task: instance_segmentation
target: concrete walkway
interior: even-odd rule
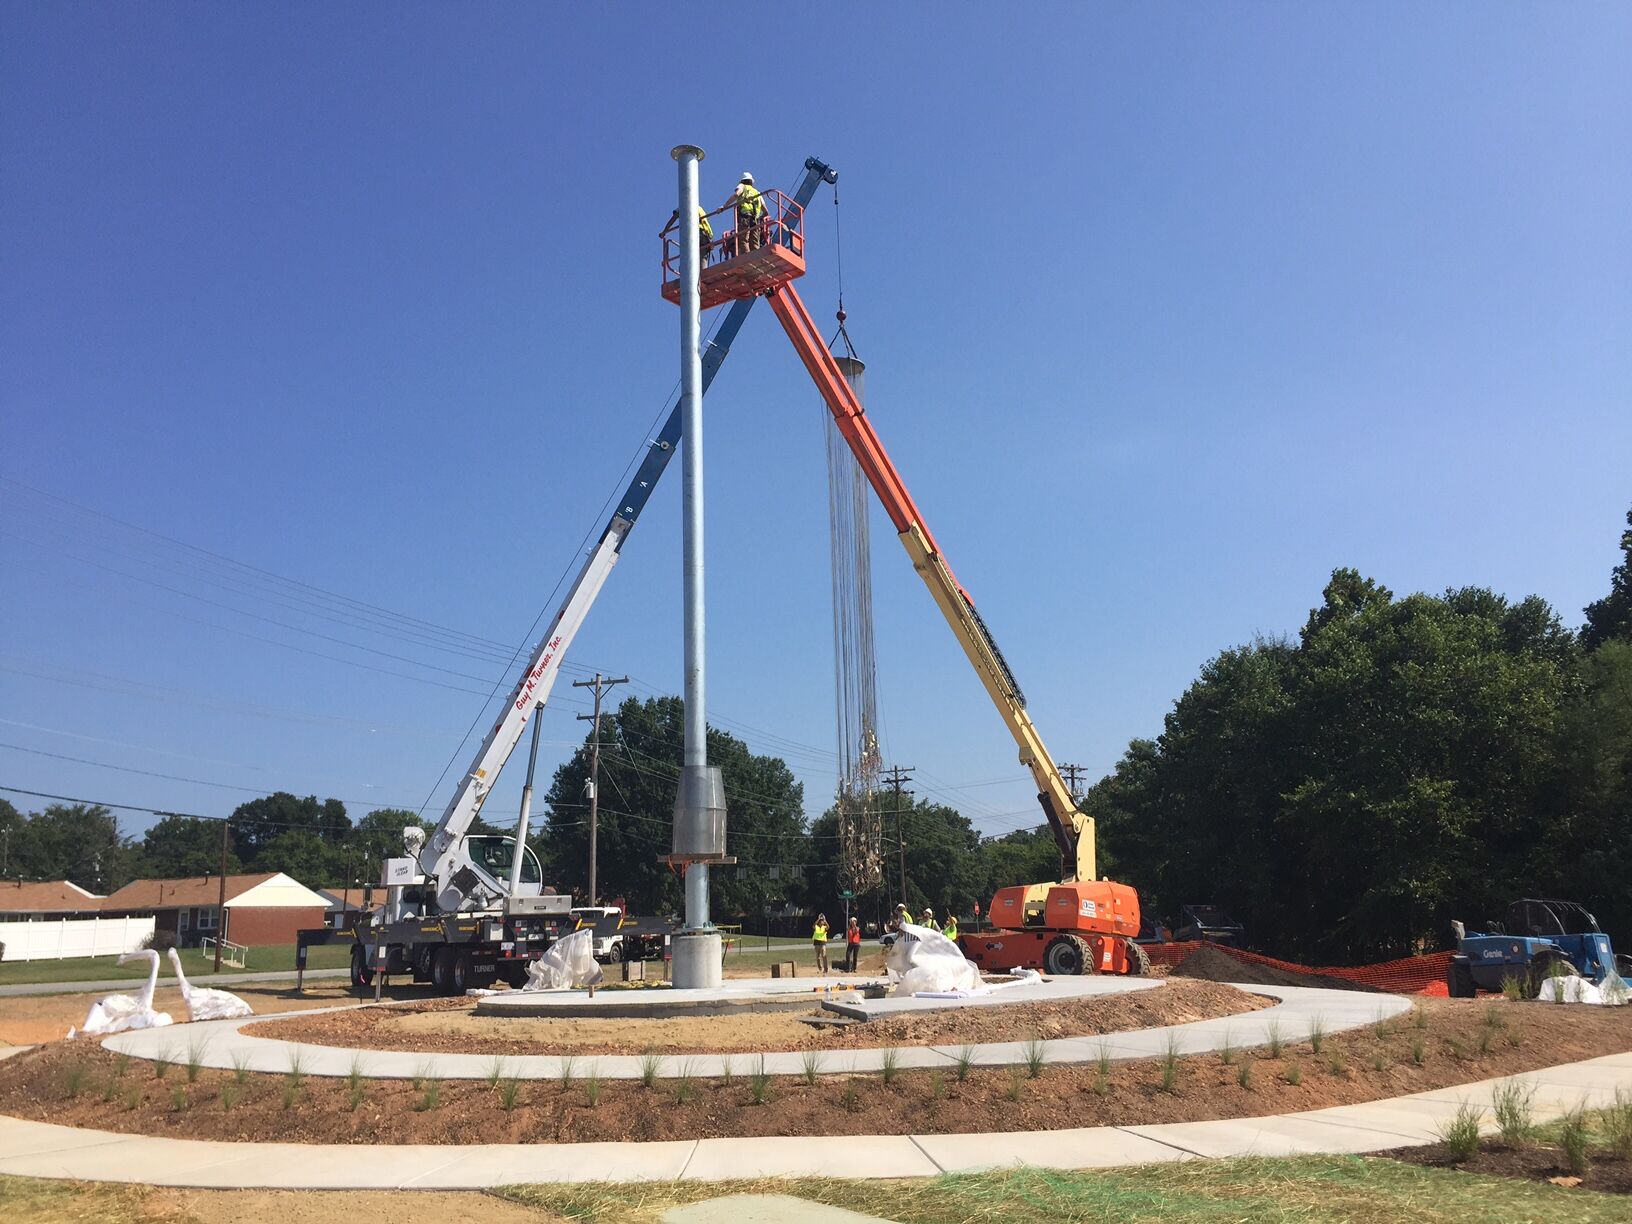
[[[0,1174],[210,1188],[357,1189],[473,1189],[532,1182],[728,1181],[732,1179],[809,1176],[867,1178],[925,1177],[1024,1165],[1064,1169],[1087,1169],[1215,1157],[1357,1153],[1428,1144],[1464,1103],[1480,1109],[1490,1130],[1493,1089],[1502,1080],[1490,1080],[1388,1100],[1270,1117],[1158,1125],[989,1134],[725,1138],[645,1143],[481,1145],[320,1145],[211,1142],[93,1131],[0,1117]],[[1613,1101],[1616,1089],[1632,1088],[1632,1054],[1620,1054],[1509,1077],[1535,1086],[1534,1111],[1541,1121],[1579,1106],[1600,1107]]]
[[[95,981],[20,983],[0,986],[0,997],[10,997],[129,990],[139,987],[143,978],[133,977]],[[247,983],[292,980],[297,976],[295,969],[242,973],[192,973],[189,968],[187,974],[189,983],[195,985],[211,985],[229,989],[235,983]],[[307,969],[306,980],[345,978],[350,973],[347,968]],[[161,984],[172,982],[167,966]]]
[[[1102,1051],[1116,1061],[1156,1057],[1171,1048],[1184,1055],[1215,1050],[1228,1043],[1240,1049],[1264,1045],[1275,1035],[1289,1044],[1305,1040],[1315,1025],[1330,1033],[1360,1027],[1409,1010],[1411,1002],[1399,996],[1339,990],[1245,985],[1240,989],[1281,999],[1278,1005],[1230,1017],[1082,1038],[1055,1039],[1042,1042],[1045,1061],[1052,1063],[1094,1063]],[[285,1073],[296,1058],[307,1075],[344,1077],[356,1067],[366,1078],[407,1078],[426,1075],[442,1079],[485,1079],[494,1067],[493,1055],[350,1049],[291,1042],[253,1035],[256,1022],[347,1009],[323,1009],[120,1033],[103,1040],[106,1047],[142,1058],[175,1057],[197,1050],[203,1065],[227,1070],[241,1065],[258,1072]],[[805,1074],[807,1059],[814,1059],[817,1074],[878,1073],[888,1052],[901,1069],[949,1067],[958,1059],[961,1046],[837,1049],[807,1052],[659,1055],[582,1055],[570,1057],[572,1074],[581,1077],[594,1073],[605,1079],[641,1079],[649,1060],[655,1058],[657,1078],[721,1077],[728,1059],[736,1076],[760,1069],[779,1077]],[[559,1078],[568,1059],[550,1055],[506,1056],[504,1073],[525,1078]],[[1011,1041],[968,1046],[976,1066],[1014,1065],[1024,1061],[1027,1043]],[[1091,978],[1058,980],[1076,992],[1113,980]],[[1154,988],[1163,979],[1145,979],[1140,988]]]

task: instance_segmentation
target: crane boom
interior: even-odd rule
[[[1034,776],[1039,800],[1060,851],[1066,880],[1093,881],[1096,875],[1094,821],[1081,810],[1027,713],[1024,695],[969,595],[953,574],[908,490],[793,286],[784,282],[765,295],[874,490],[908,554],[1019,747],[1020,760]]]
[[[437,825],[417,854],[422,872],[436,884],[439,907],[445,912],[494,904],[509,892],[508,879],[464,852],[465,837],[534,712],[546,702],[554,686],[564,656],[616,562],[623,545],[678,445],[681,437],[681,409],[677,400],[541,640],[533,651],[497,721],[488,732]],[[734,300],[703,356],[703,383],[706,390],[719,370],[756,299],[749,297]],[[793,196],[801,211],[823,182],[836,183],[837,175],[831,167],[813,157],[805,161],[805,174]]]

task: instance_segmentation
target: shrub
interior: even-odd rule
[[[219,1093],[219,1099],[223,1112],[230,1112],[237,1102],[238,1088],[233,1082],[222,1083]]]
[[[883,1081],[886,1085],[892,1083],[899,1073],[901,1053],[897,1048],[891,1047],[883,1050],[881,1056],[881,1073]]]
[[[1476,1044],[1477,1052],[1481,1055],[1489,1054],[1495,1035],[1495,1030],[1489,1027],[1481,1027]]]
[[[1022,1050],[1023,1061],[1029,1078],[1039,1078],[1046,1064],[1046,1045],[1042,1039],[1035,1037],[1024,1043]]]
[[[1108,1078],[1111,1067],[1111,1058],[1109,1048],[1105,1042],[1101,1041],[1097,1046],[1096,1055],[1096,1068],[1098,1075],[1102,1078]]]
[[[116,1052],[114,1057],[112,1073],[115,1079],[122,1079],[128,1070],[131,1062],[131,1056],[123,1052]]]
[[[1251,1090],[1253,1070],[1253,1063],[1248,1060],[1242,1060],[1237,1069],[1237,1083],[1243,1089]]]
[[[1319,1054],[1322,1050],[1326,1034],[1324,1018],[1317,1014],[1310,1019],[1308,1030],[1308,1040],[1313,1052]]]
[[[170,1098],[172,1112],[179,1112],[188,1108],[188,1100],[185,1085],[177,1084],[172,1087]]]
[[[348,1085],[348,1111],[355,1112],[364,1099],[366,1090],[364,1081],[360,1080]]]
[[[1018,1065],[1010,1067],[1010,1081],[1004,1096],[1011,1102],[1018,1102],[1022,1099],[1025,1079],[1022,1068]]]
[[[131,1084],[126,1087],[124,1095],[124,1102],[127,1110],[135,1110],[141,1106],[143,1099],[143,1094],[139,1085]]]
[[[442,1084],[440,1080],[432,1078],[423,1081],[420,1101],[413,1106],[417,1112],[425,1112],[434,1110],[439,1107],[439,1101]]]
[[[820,1061],[820,1054],[816,1051],[806,1051],[802,1056],[801,1062],[802,1068],[802,1077],[807,1085],[812,1085],[816,1083]],[[887,1063],[893,1051],[886,1051],[884,1057]],[[886,1074],[892,1074],[887,1069]]]
[[[1413,1019],[1413,1026],[1419,1030],[1426,1029],[1429,1024],[1428,1014],[1422,1002],[1418,1001],[1412,1007]]]
[[[1623,1088],[1617,1088],[1614,1103],[1602,1112],[1602,1124],[1605,1137],[1612,1150],[1623,1160],[1632,1160],[1632,1093]]]
[[[1559,1142],[1566,1169],[1573,1175],[1582,1177],[1587,1171],[1588,1163],[1589,1132],[1584,1108],[1578,1107],[1564,1116],[1559,1135]]]
[[[695,1097],[696,1091],[690,1076],[683,1075],[676,1078],[673,1088],[673,1097],[675,1105],[684,1105]]]
[[[1380,1073],[1385,1072],[1388,1068],[1388,1061],[1386,1056],[1382,1050],[1378,1050],[1373,1053],[1370,1063],[1373,1070]]]
[[[105,1103],[110,1103],[114,1100],[118,1093],[119,1087],[119,1080],[110,1077],[104,1084],[102,1089],[101,1100]]]
[[[300,1082],[293,1080],[285,1080],[281,1095],[281,1107],[284,1111],[292,1108],[300,1092]]]
[[[195,1041],[189,1044],[185,1062],[186,1078],[188,1083],[197,1083],[203,1064],[203,1055],[207,1043],[206,1039]]]
[[[1410,1048],[1413,1063],[1417,1066],[1424,1066],[1426,1059],[1426,1045],[1423,1039],[1419,1037],[1414,1037],[1411,1042]]]
[[[844,1088],[841,1093],[840,1102],[842,1107],[848,1112],[857,1112],[860,1107],[859,1096],[853,1080],[847,1080]]]
[[[1288,1085],[1296,1086],[1301,1085],[1302,1077],[1301,1065],[1295,1063],[1288,1066],[1283,1073],[1283,1078]]]
[[[939,1070],[931,1071],[929,1080],[930,1094],[933,1100],[939,1101],[945,1098],[947,1091],[944,1075]]]
[[[1380,1008],[1376,1015],[1373,1026],[1375,1035],[1380,1039],[1385,1039],[1392,1035],[1392,1025],[1389,1016]]]
[[[767,1100],[770,1077],[766,1069],[765,1057],[761,1055],[749,1077],[750,1095],[751,1103],[755,1105],[762,1105]]]
[[[727,1054],[721,1060],[721,1074],[722,1082],[725,1087],[730,1087],[734,1081],[734,1060]]]
[[[1496,1123],[1504,1141],[1513,1146],[1519,1146],[1528,1139],[1532,1132],[1532,1105],[1535,1089],[1533,1085],[1514,1079],[1508,1079],[1497,1084],[1493,1091],[1493,1110]]]
[[[1282,1050],[1282,1036],[1279,1021],[1272,1018],[1265,1027],[1265,1048],[1269,1058],[1278,1058]]]
[[[354,1091],[360,1088],[364,1080],[363,1071],[363,1062],[361,1054],[356,1054],[350,1062],[346,1079],[349,1088]]]
[[[290,1051],[286,1076],[287,1080],[298,1088],[304,1081],[307,1071],[307,1065],[302,1051],[297,1048]]]
[[[1454,1037],[1446,1037],[1446,1044],[1453,1057],[1460,1061],[1467,1061],[1471,1056],[1468,1047],[1458,1039]]]
[[[655,1086],[660,1062],[659,1056],[653,1053],[647,1053],[642,1056],[640,1064],[640,1076],[643,1087],[649,1090]]]
[[[1162,1054],[1159,1059],[1159,1086],[1161,1091],[1171,1093],[1175,1091],[1176,1073],[1179,1060],[1178,1039],[1171,1032],[1167,1037]]]
[[[497,1087],[505,1077],[506,1067],[506,1060],[502,1057],[495,1057],[488,1063],[485,1077],[489,1087]],[[354,1058],[352,1066],[354,1075],[359,1064]]]
[[[174,1062],[175,1054],[173,1048],[166,1046],[159,1051],[152,1059],[155,1079],[163,1079]]]
[[[77,1060],[67,1066],[64,1072],[64,1089],[66,1097],[71,1100],[77,1098],[83,1090],[89,1071],[88,1065],[82,1060]]]
[[[1463,1163],[1470,1159],[1478,1152],[1480,1144],[1480,1111],[1464,1102],[1453,1117],[1439,1127],[1439,1137],[1446,1150],[1448,1159],[1454,1163]]]
[[[250,1062],[248,1054],[241,1053],[233,1055],[233,1076],[235,1083],[241,1086],[247,1084],[250,1072]]]
[[[592,1071],[584,1080],[584,1086],[587,1104],[592,1108],[597,1107],[602,1092],[602,1082],[597,1072]]]
[[[567,1090],[573,1082],[576,1060],[574,1056],[569,1055],[561,1058],[558,1065],[559,1081],[563,1091]]]
[[[427,1060],[417,1065],[411,1077],[412,1086],[416,1091],[420,1091],[432,1076],[433,1064]]]
[[[972,1046],[966,1044],[960,1047],[954,1061],[955,1075],[958,1082],[962,1083],[966,1081],[972,1068],[974,1057],[974,1051]]]
[[[1227,1066],[1235,1063],[1237,1055],[1230,1033],[1226,1030],[1223,1038],[1223,1042],[1218,1051],[1221,1063]]]
[[[1482,1023],[1484,1027],[1493,1029],[1505,1026],[1506,1019],[1500,1010],[1501,1005],[1493,1002],[1487,1004],[1482,1017]]]
[[[1502,977],[1500,990],[1506,1000],[1517,1002],[1530,997],[1527,981],[1522,976],[1509,974]]]
[[[1338,1077],[1347,1077],[1347,1071],[1346,1062],[1340,1050],[1333,1048],[1327,1052],[1325,1060],[1329,1073]]]

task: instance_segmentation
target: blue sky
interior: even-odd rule
[[[273,788],[418,808],[504,669],[492,646],[523,640],[666,408],[677,376],[677,315],[657,294],[658,230],[674,202],[673,144],[702,144],[704,196],[718,203],[744,167],[787,189],[811,153],[840,169],[846,298],[876,426],[1015,669],[1055,756],[1102,774],[1220,648],[1299,627],[1333,567],[1351,564],[1400,592],[1475,583],[1548,598],[1570,624],[1606,589],[1632,487],[1632,83],[1627,10],[1593,6],[840,6],[700,12],[671,6],[93,5],[0,4],[0,712],[0,785],[211,814]],[[756,310],[708,400],[710,717],[763,751],[786,752],[818,812],[833,786],[832,666],[821,404],[769,310]],[[875,581],[885,754],[992,833],[1035,823],[1032,790],[1007,736],[880,516],[875,516]],[[635,676],[644,695],[680,686],[678,464],[639,525],[569,662]],[[836,301],[834,206],[826,190],[811,208],[807,303],[826,322]],[[572,670],[543,718],[549,768],[582,733]],[[487,814],[515,811],[519,756]]]

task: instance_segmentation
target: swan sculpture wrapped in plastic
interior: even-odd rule
[[[77,1029],[71,1028],[68,1034],[69,1040],[78,1035],[106,1035],[128,1030],[167,1026],[173,1023],[170,1014],[155,1011],[152,1006],[159,969],[159,954],[150,949],[122,954],[117,960],[119,965],[145,959],[151,964],[148,980],[136,996],[118,994],[106,996],[93,1003],[83,1024]]]
[[[191,986],[183,971],[179,952],[173,947],[167,952],[178,982],[178,986],[188,1010],[190,1021],[229,1019],[253,1015],[252,1007],[239,996],[223,990]]]
[[[939,931],[904,922],[896,939],[886,953],[886,967],[900,978],[891,991],[892,995],[907,996],[923,993],[942,994],[948,992],[983,993],[989,988],[984,985],[978,967],[966,959],[955,943]]]

